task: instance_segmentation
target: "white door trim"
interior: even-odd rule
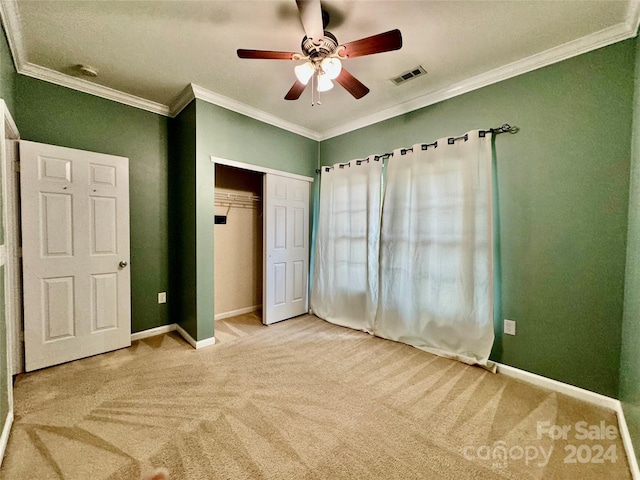
[[[292,178],[305,181],[312,183],[315,178],[297,174],[255,165],[221,158],[219,157],[211,156],[211,161],[215,164],[219,164],[227,166],[239,168],[256,172],[273,174],[275,175]]]
[[[2,107],[3,114],[5,123],[5,137],[11,139],[16,140],[20,139],[19,132],[16,124],[4,100],[0,100]]]
[[[21,329],[21,313],[21,299],[14,294],[15,286],[15,268],[10,271],[10,264],[15,265],[19,260],[6,253],[13,251],[6,247],[8,241],[14,237],[17,227],[16,205],[13,198],[8,195],[6,169],[14,168],[14,164],[7,165],[6,150],[8,140],[19,140],[19,132],[4,100],[0,99],[0,109],[3,119],[0,126],[0,162],[6,166],[3,175],[3,187],[2,191],[3,201],[5,233],[5,245],[0,246],[0,264],[5,266],[5,313],[6,339],[5,352],[7,364],[7,381],[6,390],[8,394],[8,409],[7,416],[1,428],[0,441],[0,465],[5,452],[14,418],[13,397],[13,375],[16,367],[15,354],[20,352],[20,340],[19,333]],[[17,178],[14,170],[13,179]],[[16,300],[18,304],[18,310],[16,310]],[[17,270],[19,284],[19,270]]]
[[[6,262],[6,272],[5,281],[7,332],[11,355],[10,360],[10,374],[15,375],[24,372],[24,352],[22,340],[22,281],[20,265],[20,255],[21,234],[19,222],[20,203],[19,192],[19,176],[17,171],[19,167],[18,147],[19,133],[16,125],[4,101],[2,101],[2,109],[4,113],[4,129],[2,149],[2,155],[6,156],[3,163],[2,184],[4,210],[3,214],[5,230]],[[7,155],[7,148],[11,148],[12,152]]]

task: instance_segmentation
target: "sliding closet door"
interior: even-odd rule
[[[263,295],[263,324],[270,324],[308,312],[309,230],[309,182],[302,180],[266,173],[264,177],[264,209],[265,241]]]

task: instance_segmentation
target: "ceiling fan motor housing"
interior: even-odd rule
[[[332,55],[336,52],[338,46],[338,42],[335,36],[330,32],[324,30],[324,36],[316,43],[311,39],[305,36],[302,41],[301,48],[305,56],[308,56],[311,61],[315,63],[322,61],[323,59]]]

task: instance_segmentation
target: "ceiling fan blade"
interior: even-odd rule
[[[288,100],[297,100],[306,88],[307,84],[305,84],[297,80],[296,81],[287,94],[286,93],[285,99]]]
[[[370,90],[356,78],[343,68],[342,68],[341,72],[335,80],[344,88],[354,97],[357,99],[359,99],[366,95]]]
[[[397,50],[402,47],[402,36],[400,30],[396,29],[381,34],[375,35],[369,37],[345,44],[344,45],[345,48],[339,52],[339,56],[350,58]]]
[[[244,59],[264,59],[287,60],[292,60],[295,53],[293,52],[265,51],[267,50],[256,50],[238,49],[237,52],[238,57]]]
[[[314,40],[320,40],[324,35],[322,15],[320,0],[296,0],[301,20],[306,36]]]

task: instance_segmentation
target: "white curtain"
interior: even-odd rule
[[[481,139],[478,131],[471,131],[461,140],[439,139],[436,146],[414,145],[412,151],[395,150],[387,168],[381,235],[379,304],[375,326],[375,335],[409,344],[424,350],[471,364],[487,365],[494,338],[493,327],[493,278],[491,134]]]
[[[320,191],[319,214],[316,237],[315,263],[310,304],[314,314],[332,323],[372,333],[374,324],[378,299],[378,266],[380,225],[382,161],[376,161],[373,156],[363,161],[354,160],[346,164],[322,168]]]

